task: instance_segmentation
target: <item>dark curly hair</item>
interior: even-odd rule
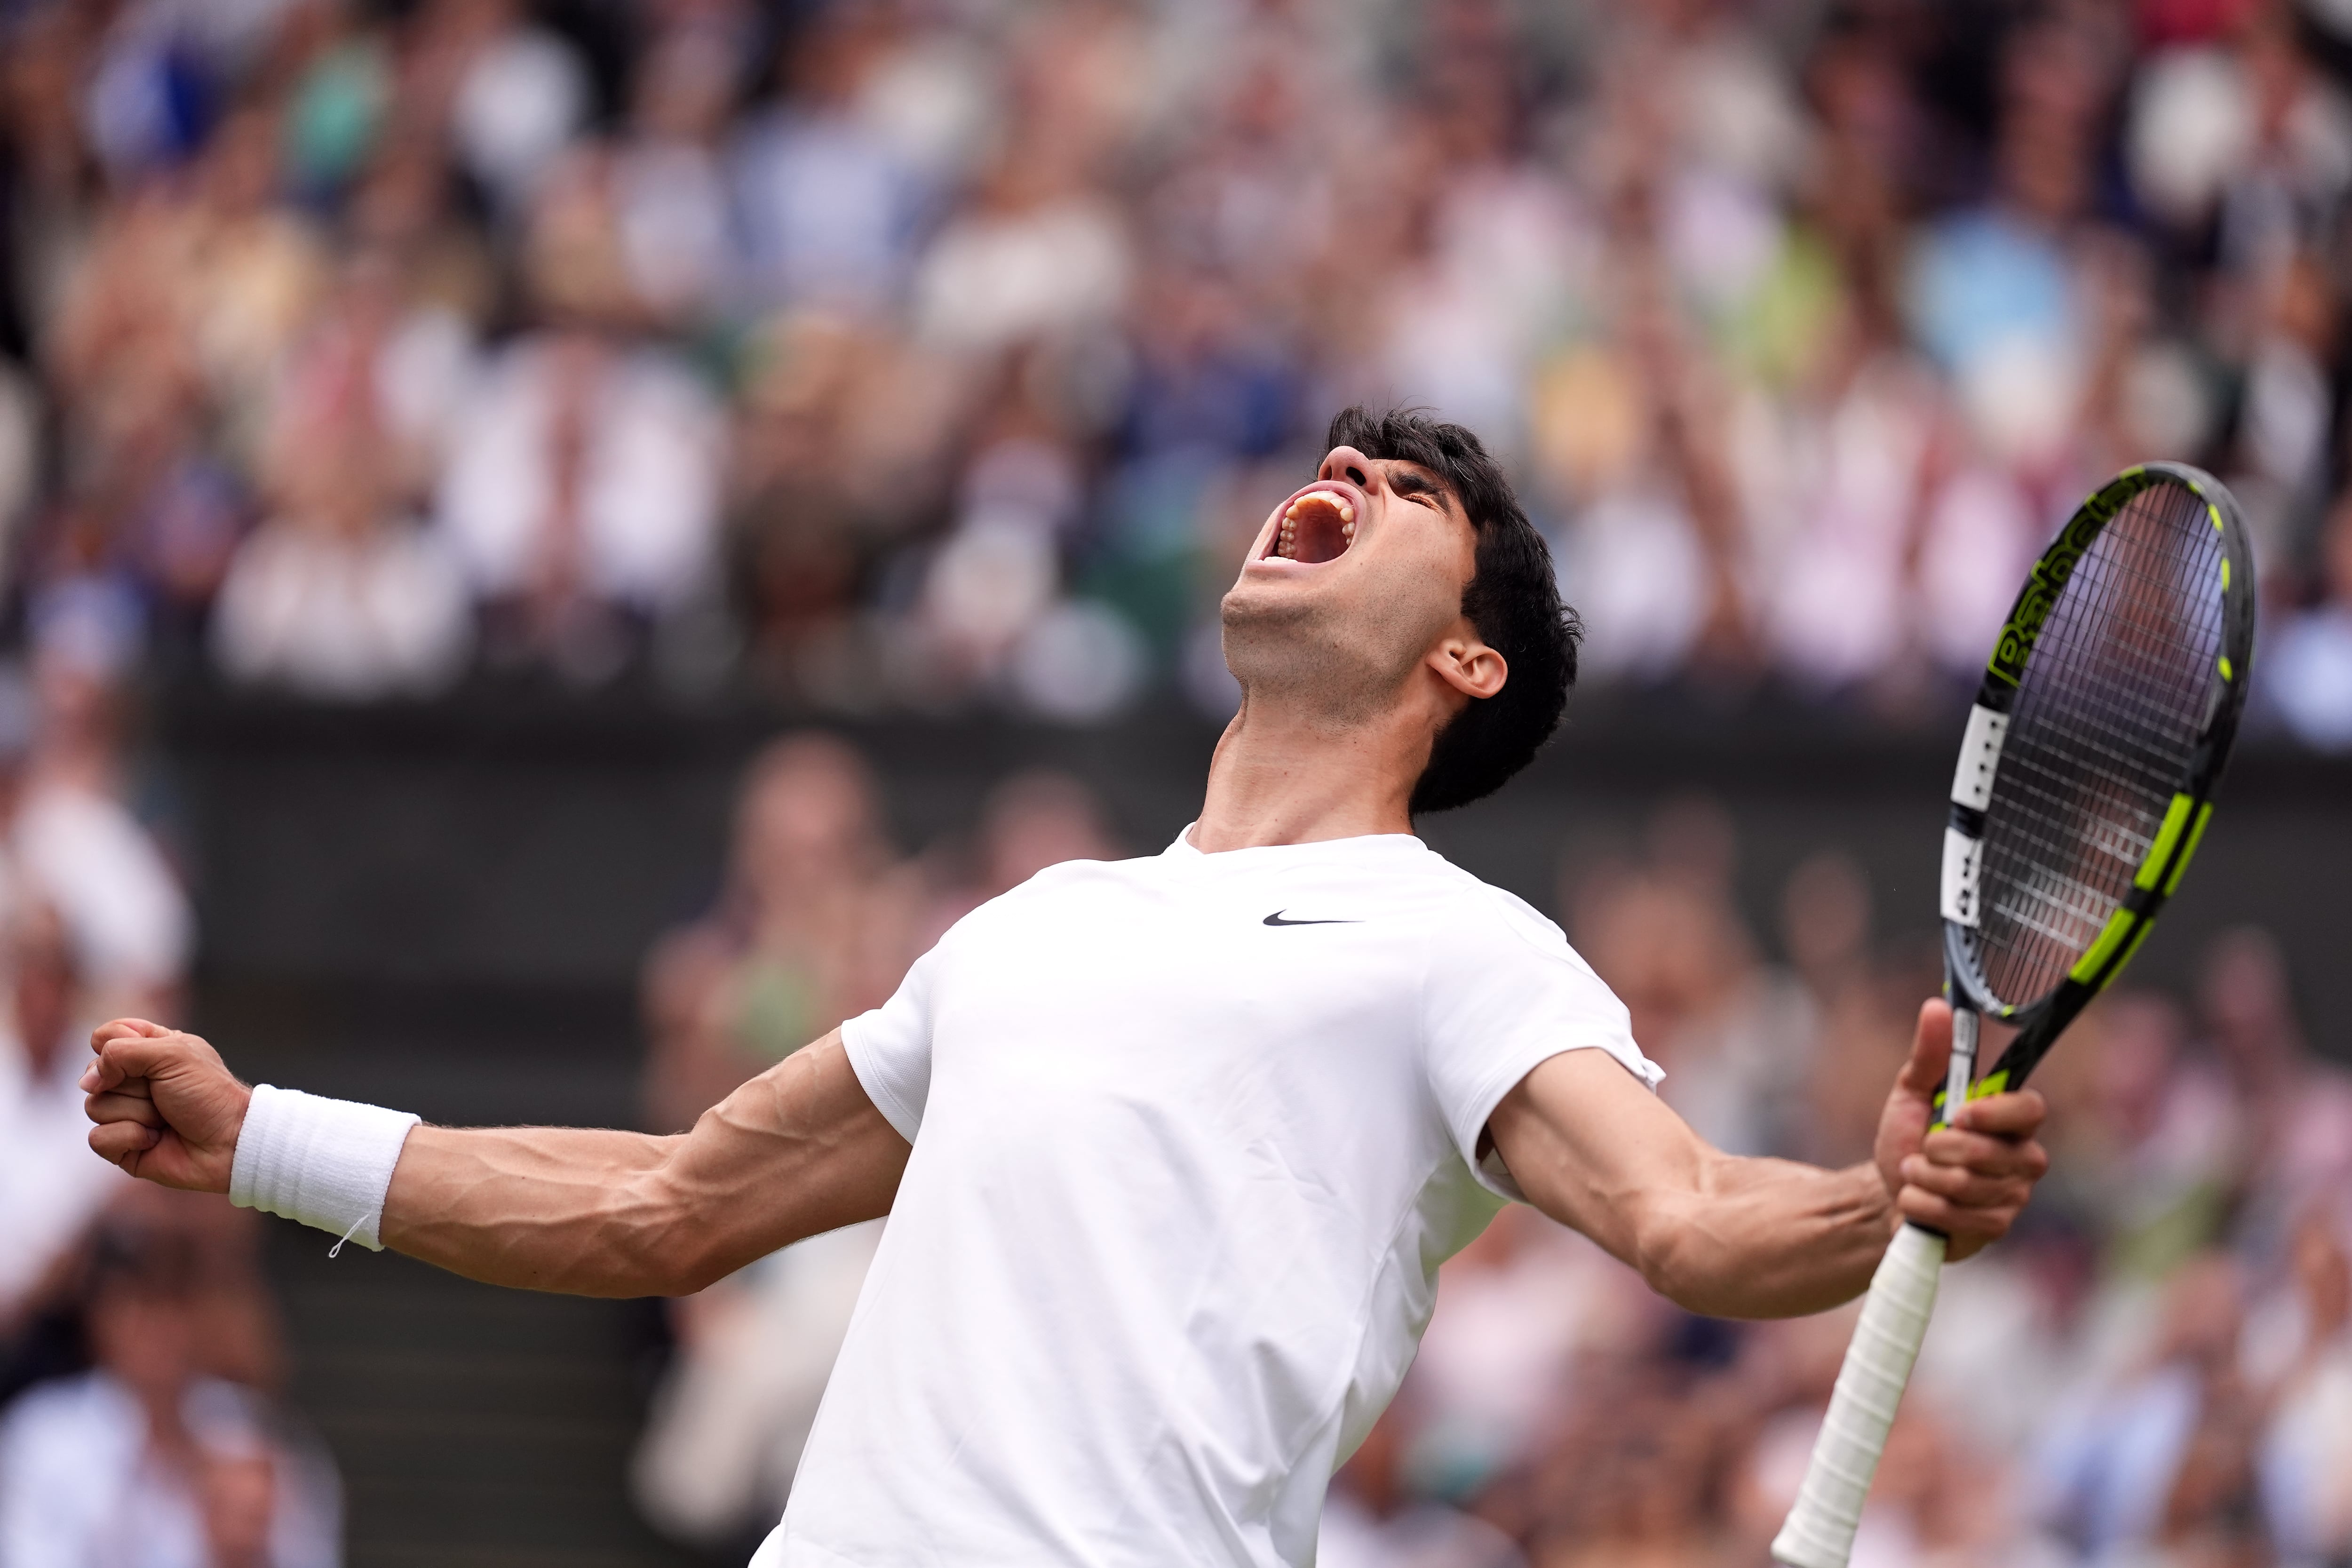
[[[1342,410],[1330,424],[1326,447],[1352,446],[1370,458],[1411,462],[1436,473],[1453,494],[1475,531],[1475,574],[1463,594],[1462,611],[1484,640],[1505,658],[1508,671],[1504,688],[1491,698],[1471,700],[1439,734],[1409,803],[1413,815],[1451,809],[1489,795],[1529,763],[1559,722],[1575,674],[1581,624],[1561,599],[1549,546],[1523,510],[1501,468],[1471,430],[1407,407],[1376,415],[1360,405]]]

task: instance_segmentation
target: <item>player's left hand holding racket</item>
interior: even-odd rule
[[[2084,502],[2036,564],[2002,631],[1971,711],[1953,785],[1940,881],[1948,994],[1954,1009],[1953,1053],[1940,1108],[2019,1087],[2082,1008],[2125,967],[2180,880],[2211,816],[2211,799],[2236,730],[2250,670],[2254,614],[2252,561],[2235,502],[2212,477],[2183,465],[2154,463],[2127,470]],[[1771,1551],[1787,1568],[1845,1568],[1866,1495],[1931,1313],[1947,1238],[1916,1225],[1902,1226],[1874,1279],[1797,1500]],[[1979,1025],[1987,1015],[2017,1031],[1991,1073],[1973,1079]]]

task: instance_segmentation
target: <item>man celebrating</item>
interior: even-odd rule
[[[1272,514],[1223,605],[1225,654],[1244,695],[1215,752],[1199,819],[1155,858],[1059,865],[967,916],[912,968],[897,995],[739,1089],[681,1137],[551,1129],[446,1130],[387,1110],[239,1083],[204,1041],[132,1019],[100,1027],[87,1079],[93,1150],[145,1179],[209,1191],[495,1284],[611,1296],[691,1292],[782,1245],[866,1217],[892,1215],[783,1516],[757,1568],[1308,1563],[1327,1481],[1397,1390],[1432,1310],[1437,1268],[1514,1197],[1590,1236],[1688,1310],[1736,1317],[1812,1313],[1861,1293],[1901,1216],[1938,1228],[1961,1257],[2005,1231],[2044,1167],[2038,1095],[2000,1094],[1967,1106],[1962,1127],[1926,1132],[1949,1047],[1949,1012],[1929,1002],[1882,1119],[1873,1163],[1837,1172],[1716,1152],[1663,1105],[1623,1007],[1540,915],[1451,866],[1412,836],[1412,815],[1479,799],[1525,765],[1559,721],[1577,642],[1543,542],[1473,434],[1411,413],[1339,416],[1318,478]]]

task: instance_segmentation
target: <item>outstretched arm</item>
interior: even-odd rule
[[[1835,1172],[1782,1160],[1732,1157],[1714,1149],[1602,1051],[1577,1050],[1544,1061],[1496,1106],[1487,1128],[1515,1180],[1537,1206],[1639,1269],[1654,1289],[1690,1310],[1727,1317],[1789,1317],[1821,1310],[1862,1294],[1900,1217],[1946,1233],[1954,1258],[1965,1257],[2007,1231],[2048,1162],[2035,1137],[2045,1110],[2040,1095],[2030,1090],[1989,1097],[1964,1107],[1960,1126],[1926,1133],[1950,1047],[1950,1012],[1942,1002],[1923,1005],[1911,1055],[1886,1101],[1873,1162]]]
[[[689,1293],[782,1245],[887,1211],[910,1150],[864,1094],[835,1031],[742,1086],[680,1136],[547,1128],[459,1130],[418,1125],[408,1132],[385,1196],[380,1231],[386,1246],[467,1277],[500,1285],[605,1297]],[[97,1058],[84,1076],[94,1151],[138,1176],[172,1186],[226,1194],[250,1094],[204,1040],[135,1019],[107,1024],[92,1037]]]

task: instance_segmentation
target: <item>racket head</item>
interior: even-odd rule
[[[2126,469],[2083,503],[2034,566],[2003,627],[1976,698],[1956,773],[1946,837],[1941,906],[1950,997],[2018,1030],[2003,1057],[1970,1092],[1982,1095],[2021,1084],[2068,1022],[2125,968],[2181,879],[2203,835],[2244,702],[2254,635],[2253,565],[2238,505],[2216,479],[2187,465],[2158,461]]]

